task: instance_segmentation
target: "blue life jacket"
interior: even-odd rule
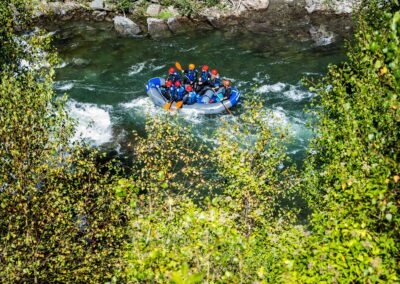
[[[188,98],[187,102],[188,104],[192,104],[196,102],[197,102],[197,94],[193,91],[188,93]]]
[[[211,73],[207,71],[202,71],[201,76],[200,74],[200,79],[203,84],[206,83],[208,83],[211,77]]]
[[[172,81],[172,83],[175,83],[177,81],[181,81],[181,78],[178,72],[175,71],[174,73],[168,75],[167,79],[165,80],[168,81]]]
[[[185,88],[181,86],[177,88],[176,89],[175,94],[176,94],[175,98],[178,102],[179,101],[183,100],[185,93]]]
[[[195,81],[197,78],[198,74],[198,70],[196,69],[192,70],[188,69],[184,71],[185,77],[186,80],[184,81],[188,81],[195,82]]]
[[[219,76],[215,77],[217,78],[211,80],[210,78],[210,83],[211,87],[220,87],[221,85],[221,80]]]

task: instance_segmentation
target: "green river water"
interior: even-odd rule
[[[72,116],[78,119],[77,136],[81,136],[96,145],[123,152],[133,130],[143,131],[146,115],[153,115],[164,110],[155,107],[147,96],[145,90],[145,82],[152,77],[164,76],[168,68],[178,61],[185,65],[192,62],[199,66],[205,64],[217,69],[224,78],[230,78],[242,93],[241,102],[232,109],[235,116],[240,115],[240,104],[252,96],[257,96],[271,113],[270,121],[288,127],[293,140],[288,149],[290,155],[298,162],[304,158],[312,133],[306,124],[311,115],[304,113],[314,95],[301,86],[300,80],[307,75],[315,76],[322,75],[326,72],[328,64],[341,62],[344,58],[343,43],[340,39],[330,43],[328,38],[325,46],[317,46],[311,41],[297,41],[289,37],[282,31],[278,33],[261,35],[220,31],[199,32],[157,40],[146,38],[123,38],[116,35],[109,25],[96,23],[74,23],[55,30],[55,43],[62,61],[56,72],[55,90],[59,93],[69,93],[68,107]],[[228,114],[208,116],[192,114],[182,115],[182,119],[192,126],[198,138],[211,143],[218,143],[213,138],[213,131]]]

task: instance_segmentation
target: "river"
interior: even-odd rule
[[[123,38],[115,34],[107,23],[82,23],[65,24],[59,29],[55,29],[54,43],[60,55],[61,62],[56,71],[55,91],[60,94],[68,93],[69,98],[67,106],[78,121],[76,137],[83,137],[95,145],[123,152],[133,130],[143,131],[147,114],[152,115],[163,110],[155,108],[145,92],[145,83],[150,77],[164,76],[168,68],[178,61],[183,65],[194,63],[199,67],[204,64],[217,69],[224,78],[229,78],[242,94],[241,103],[251,96],[257,96],[273,114],[273,121],[289,128],[293,141],[288,147],[288,153],[298,163],[304,159],[312,132],[306,125],[311,116],[304,112],[315,95],[301,85],[301,79],[307,76],[322,76],[327,70],[328,64],[341,62],[345,57],[342,38],[330,43],[328,39],[323,46],[317,46],[311,41],[304,41],[289,37],[284,31],[264,35],[223,31],[202,31],[163,39],[137,38]],[[192,114],[183,116],[184,121],[192,125],[198,138],[210,142],[213,138],[213,131],[227,114],[209,116]],[[234,115],[240,115],[240,104],[232,109]]]

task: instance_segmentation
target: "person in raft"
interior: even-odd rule
[[[174,89],[174,87],[172,81],[168,80],[170,81],[166,81],[165,85],[166,86],[161,88],[161,92],[164,97],[169,100],[173,97]]]
[[[180,82],[181,80],[181,78],[178,72],[172,67],[170,69],[169,67],[168,77],[167,75],[166,81],[172,81],[172,83],[174,83],[178,81]]]
[[[174,90],[173,100],[177,102],[179,101],[183,101],[185,94],[185,89],[178,80],[174,84],[175,87]]]
[[[213,91],[215,92],[220,88],[221,84],[221,80],[219,76],[218,71],[214,69],[214,70],[211,71],[211,77],[209,83],[210,86]]]
[[[211,76],[209,80],[207,85],[203,88],[202,93],[202,99],[201,101],[205,104],[213,103],[216,102],[217,92],[221,85],[221,81],[218,74],[218,71],[214,69],[214,70],[211,71]]]
[[[195,65],[191,63],[190,65],[189,63],[188,69],[184,70],[183,75],[184,73],[184,81],[183,79],[184,84],[189,85],[190,85],[193,87],[195,83],[198,76],[198,71],[195,67]]]
[[[188,85],[187,87],[186,85],[186,93],[184,97],[183,102],[186,104],[193,104],[197,102],[197,95],[194,91],[192,86]]]
[[[195,91],[199,94],[201,95],[206,91],[205,87],[209,85],[211,77],[211,73],[209,71],[209,67],[206,65],[205,64],[202,68],[202,72],[200,73]]]
[[[230,99],[230,98],[232,95],[231,81],[229,80],[223,80],[222,85],[219,89],[217,93],[217,96],[215,100],[218,102],[222,102],[222,101]]]

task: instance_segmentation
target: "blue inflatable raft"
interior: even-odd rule
[[[206,104],[204,103],[197,103],[188,105],[184,104],[180,110],[185,111],[192,111],[201,114],[216,114],[221,113],[225,111],[225,107],[229,109],[235,105],[238,101],[240,96],[240,92],[236,88],[232,88],[232,94],[229,100],[223,101],[224,105],[220,102]],[[152,78],[147,82],[146,87],[146,91],[149,96],[156,106],[162,107],[169,101],[161,93],[160,86],[165,85],[165,79],[161,78]],[[175,102],[171,105],[171,110],[175,110]]]

